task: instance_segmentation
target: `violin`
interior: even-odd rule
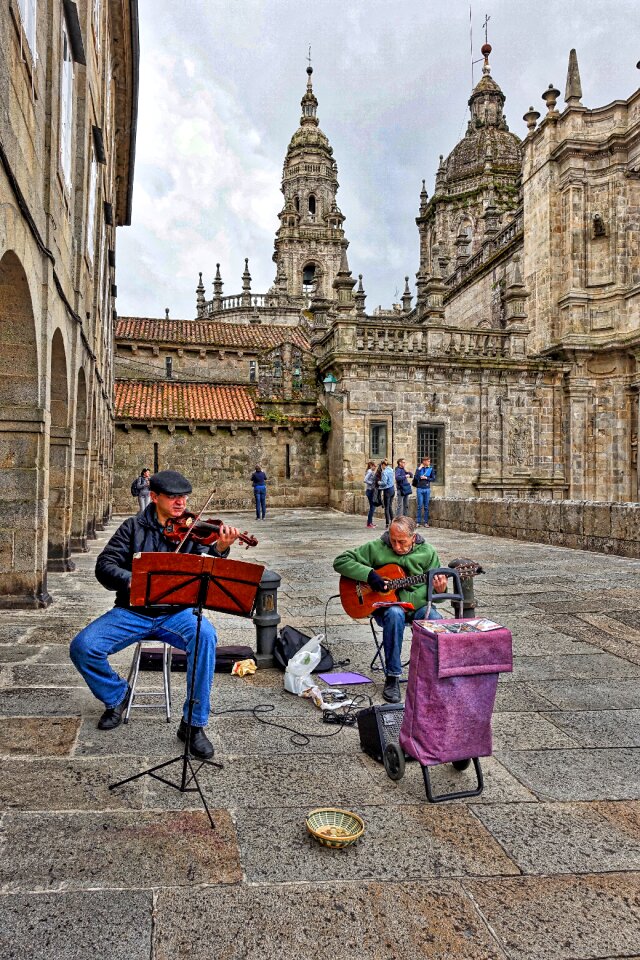
[[[177,544],[176,550],[178,550],[184,541],[189,538],[199,544],[209,546],[218,540],[223,522],[222,520],[209,518],[204,520],[198,515],[185,511],[180,517],[167,520],[163,532],[166,539],[173,543]],[[246,532],[238,534],[238,540],[246,545],[247,549],[258,545],[258,540]]]

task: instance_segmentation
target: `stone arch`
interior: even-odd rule
[[[316,261],[309,259],[303,263],[301,274],[301,290],[303,295],[318,296],[322,296],[322,289],[321,285],[322,277],[322,272],[320,264]]]
[[[49,570],[69,570],[75,568],[70,559],[71,511],[72,498],[71,493],[72,433],[69,421],[69,383],[67,353],[62,334],[59,328],[54,333],[51,346],[50,369],[50,421],[48,524],[48,558],[47,565]]]
[[[71,550],[86,552],[87,548],[88,478],[89,450],[89,400],[87,390],[87,384],[84,369],[80,367],[77,378],[75,412],[75,426],[73,500],[71,538]]]
[[[0,260],[0,607],[44,606],[50,601],[46,585],[46,554],[45,547],[46,515],[44,494],[45,416],[40,397],[38,342],[32,300],[25,271],[16,253],[8,250]]]

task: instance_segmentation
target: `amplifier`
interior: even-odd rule
[[[360,740],[362,750],[378,762],[382,763],[384,750],[389,743],[398,743],[398,737],[404,714],[404,704],[386,704],[363,709],[358,712],[357,718]]]

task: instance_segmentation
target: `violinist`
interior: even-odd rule
[[[96,577],[105,588],[116,592],[115,606],[81,631],[71,643],[70,657],[94,695],[106,707],[97,724],[99,730],[111,730],[119,726],[126,711],[131,692],[127,682],[114,671],[106,658],[138,641],[154,640],[169,644],[187,652],[187,691],[190,688],[192,670],[196,670],[195,698],[189,747],[192,754],[199,759],[211,759],[214,749],[205,732],[210,710],[210,692],[213,680],[217,637],[216,630],[206,618],[202,620],[197,664],[193,660],[197,622],[191,608],[130,608],[129,595],[133,555],[140,552],[174,552],[177,545],[164,534],[185,512],[188,495],[193,491],[190,482],[176,470],[163,470],[150,477],[150,503],[143,512],[124,521],[101,552],[96,563]],[[189,537],[180,546],[180,552],[226,557],[232,544],[242,536],[237,528],[221,523],[217,529],[217,540],[209,547]],[[176,736],[184,742],[186,738],[188,704],[186,700]]]

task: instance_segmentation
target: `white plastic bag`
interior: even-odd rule
[[[304,691],[309,689],[315,685],[311,677],[312,672],[319,664],[322,656],[321,645],[324,635],[320,634],[313,637],[289,660],[285,671],[284,684],[286,690],[297,695],[303,695]]]

